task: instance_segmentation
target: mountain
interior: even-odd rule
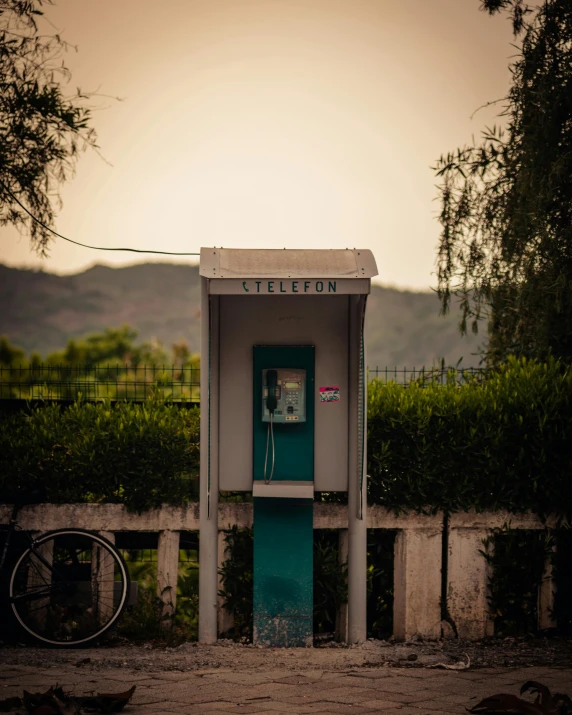
[[[43,355],[63,348],[70,338],[101,331],[106,328],[126,324],[136,328],[142,341],[161,340],[166,346],[185,338],[193,351],[199,351],[200,284],[197,266],[159,263],[146,263],[116,269],[99,264],[77,275],[61,276],[39,271],[16,269],[0,265],[0,333],[28,353],[36,351]],[[411,367],[430,366],[442,358],[449,364],[454,364],[463,356],[463,366],[476,366],[480,359],[475,355],[483,336],[460,336],[457,327],[458,319],[455,315],[440,316],[438,299],[434,293],[400,290],[373,284],[368,306],[367,349],[369,366]]]

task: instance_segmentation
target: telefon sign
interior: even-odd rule
[[[286,294],[305,293],[337,293],[337,281],[307,280],[303,281],[299,280],[286,281],[284,280],[269,280],[267,281],[259,280],[253,281],[243,281],[242,285],[244,292],[269,293],[282,293]]]
[[[370,279],[358,278],[349,279],[343,278],[301,277],[289,278],[281,277],[259,277],[251,279],[222,279],[210,278],[209,294],[227,295],[268,296],[301,295],[331,295],[355,294],[360,295],[366,294],[369,290]]]

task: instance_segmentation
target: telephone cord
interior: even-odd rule
[[[268,424],[266,447],[265,461],[264,468],[264,483],[269,484],[273,477],[274,470],[275,466],[275,448],[273,428],[273,412],[270,412],[270,420]],[[272,444],[272,464],[270,476],[267,480],[267,473],[268,453],[269,449],[269,445],[270,439]]]

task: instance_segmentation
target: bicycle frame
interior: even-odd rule
[[[17,516],[19,509],[18,505],[14,505],[6,533],[6,537],[0,558],[0,575],[4,568],[12,537],[17,527]],[[33,541],[32,537],[28,537],[31,543]]]
[[[0,558],[0,577],[5,566],[13,535],[18,529],[17,517],[19,510],[18,505],[14,505],[6,533],[6,537]],[[31,592],[26,593],[18,598],[14,597],[10,598],[10,603],[27,600],[34,600],[43,598],[53,590],[53,585],[44,585]],[[36,559],[52,574],[59,576],[61,575],[48,560],[46,560],[39,550],[35,550]],[[26,532],[22,530],[28,541],[26,548],[34,548],[38,539],[33,538]]]

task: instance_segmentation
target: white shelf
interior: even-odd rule
[[[299,481],[289,480],[271,481],[267,484],[260,480],[253,481],[253,497],[290,498],[304,498],[313,499],[314,495],[314,483],[310,481]]]

